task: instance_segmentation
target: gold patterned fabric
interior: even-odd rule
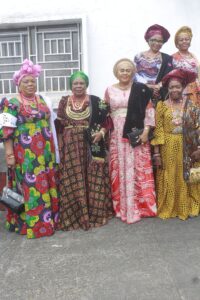
[[[69,108],[68,97],[63,97],[59,103],[58,114],[59,121],[61,126],[58,132],[61,138],[59,139],[60,153],[59,178],[60,206],[58,225],[58,229],[66,231],[80,228],[87,230],[92,227],[98,227],[104,225],[113,215],[113,207],[111,198],[109,174],[108,171],[108,163],[107,159],[102,162],[94,160],[91,157],[88,144],[85,138],[85,130],[89,125],[89,120],[91,116],[91,111],[89,106],[89,102],[85,103],[82,111],[78,112],[73,111],[72,107]],[[96,101],[91,95],[91,101]]]
[[[158,216],[163,219],[174,217],[178,217],[183,220],[187,219],[190,216],[197,216],[200,211],[200,184],[188,184],[184,181],[183,174],[183,137],[182,133],[178,133],[174,134],[175,125],[171,122],[173,118],[171,108],[164,102],[160,101],[157,106],[156,113],[156,127],[154,132],[155,136],[151,143],[153,145],[160,145],[160,151],[162,162],[162,167],[157,170],[156,179],[157,202],[158,210]]]

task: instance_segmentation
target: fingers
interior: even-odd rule
[[[96,133],[92,135],[93,141],[93,143],[95,143],[99,142],[102,138],[102,134],[99,132],[97,133]]]

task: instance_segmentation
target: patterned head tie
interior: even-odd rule
[[[164,43],[167,42],[170,36],[170,34],[167,29],[160,25],[156,24],[155,24],[151,26],[150,26],[145,33],[144,37],[147,42],[148,42],[149,39],[153,36],[157,34],[159,34],[163,37],[163,41]]]
[[[21,66],[20,70],[16,71],[13,76],[13,80],[16,86],[20,86],[19,85],[23,77],[28,76],[32,76],[36,78],[39,77],[40,74],[42,70],[42,67],[39,65],[34,65],[32,61],[27,59],[26,58],[23,62],[22,66]]]
[[[179,35],[182,33],[184,33],[188,35],[190,39],[191,40],[193,36],[192,31],[192,29],[190,27],[186,26],[181,26],[183,27],[179,28],[175,35],[174,40],[176,46],[177,46]]]
[[[197,77],[197,74],[194,72],[184,69],[175,69],[173,70],[163,77],[162,82],[163,86],[168,88],[170,81],[174,80],[179,81],[182,85],[184,87],[188,84],[195,81]]]
[[[77,71],[75,72],[71,75],[69,80],[70,84],[70,89],[72,89],[72,85],[73,81],[77,79],[78,78],[80,78],[84,80],[86,84],[86,87],[88,87],[89,83],[89,79],[87,75],[82,71]]]

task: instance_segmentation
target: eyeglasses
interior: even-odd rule
[[[149,39],[150,42],[155,43],[163,44],[163,40],[151,39]]]

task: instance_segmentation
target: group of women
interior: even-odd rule
[[[198,80],[199,65],[197,59],[189,50],[192,37],[191,29],[185,26],[179,29],[175,36],[175,44],[179,51],[171,56],[161,52],[161,47],[170,37],[169,31],[156,23],[147,29],[145,36],[149,49],[136,55],[133,62],[127,58],[121,59],[115,63],[113,70],[117,82],[105,90],[104,100],[87,93],[89,82],[87,75],[81,71],[76,72],[70,76],[71,95],[62,97],[55,117],[48,100],[40,95],[36,95],[36,80],[42,69],[27,59],[23,63],[21,69],[14,74],[13,79],[20,93],[10,100],[3,98],[0,105],[0,139],[4,143],[7,166],[14,172],[13,184],[24,197],[25,211],[18,215],[8,209],[6,225],[9,230],[24,234],[29,238],[34,238],[51,235],[57,230],[87,229],[104,225],[114,216],[129,224],[137,222],[142,218],[158,216],[162,218],[178,217],[183,220],[200,213],[200,90]],[[133,132],[139,132],[135,144],[131,141]]]

